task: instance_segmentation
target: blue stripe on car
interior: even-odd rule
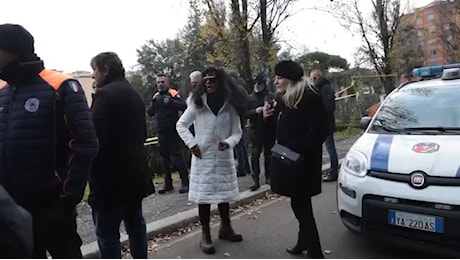
[[[371,157],[370,168],[372,170],[386,172],[388,172],[389,155],[391,146],[393,139],[393,135],[379,135],[376,140],[373,148]]]

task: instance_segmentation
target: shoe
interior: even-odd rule
[[[219,236],[218,234],[219,239],[225,240],[233,242],[240,242],[244,239],[243,238],[241,234],[236,234],[232,227],[230,223],[222,223],[220,228],[219,231]]]
[[[181,185],[183,186],[179,189],[179,193],[188,193],[189,189],[189,187],[185,185]]]
[[[306,250],[306,248],[302,248],[302,247],[296,244],[294,247],[290,247],[286,248],[286,250],[289,254],[294,255],[301,255],[304,253],[302,252]]]
[[[337,181],[338,177],[339,176],[328,174],[324,175],[323,176],[323,182],[332,182]]]
[[[254,182],[254,183],[251,187],[250,185],[250,190],[253,191],[255,191],[259,189],[260,188],[260,184],[258,182]]]
[[[317,254],[311,254],[308,252],[307,251],[307,256],[311,259],[322,259],[326,258],[323,256],[325,255],[321,253]]]
[[[170,191],[174,190],[173,186],[165,186],[165,187],[157,192],[160,194],[164,194]]]
[[[211,239],[210,231],[209,226],[205,227],[202,227],[202,237],[199,245],[203,253],[204,252],[206,254],[214,254],[216,251]]]

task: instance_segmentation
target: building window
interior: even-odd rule
[[[433,13],[431,13],[427,15],[428,20],[434,20],[435,17]]]
[[[428,40],[428,44],[432,44],[436,43],[436,39],[435,38],[431,38]]]
[[[437,53],[436,50],[431,50],[431,54],[432,56],[436,56]]]
[[[417,23],[418,25],[422,24],[423,21],[422,18],[418,18],[416,21],[416,25]]]

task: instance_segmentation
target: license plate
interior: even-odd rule
[[[444,218],[440,217],[433,216],[413,213],[399,211],[393,210],[389,210],[389,224],[402,227],[431,232],[438,233],[444,233]]]

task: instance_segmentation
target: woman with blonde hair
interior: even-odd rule
[[[299,222],[299,229],[297,244],[293,247],[287,248],[287,252],[294,255],[301,255],[306,249],[310,258],[324,258],[313,213],[311,197],[321,193],[322,157],[322,145],[330,130],[327,123],[326,112],[322,99],[318,92],[304,76],[304,72],[301,66],[293,61],[281,61],[275,67],[275,83],[278,94],[277,102],[267,102],[263,110],[266,127],[273,129],[276,133],[276,143],[272,150],[272,157],[270,162],[271,184],[274,192],[291,198],[291,206],[295,216]]]

